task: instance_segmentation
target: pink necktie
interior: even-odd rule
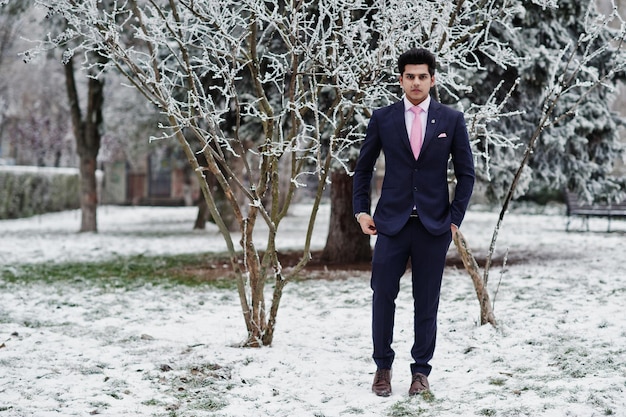
[[[422,144],[422,124],[420,115],[423,110],[420,106],[415,106],[410,109],[415,115],[414,119],[412,123],[410,137],[410,143],[415,159],[417,159],[419,155]]]

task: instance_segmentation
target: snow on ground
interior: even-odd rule
[[[625,221],[613,221],[611,233],[606,233],[606,219],[592,220],[590,232],[582,231],[580,220],[574,221],[574,232],[565,232],[566,219],[557,212],[542,214],[508,213],[498,239],[498,254],[509,249],[509,265],[495,264],[489,279],[492,296],[499,283],[494,309],[500,327],[477,326],[479,309],[471,282],[465,271],[449,267],[445,272],[439,320],[439,338],[430,379],[433,398],[408,397],[412,306],[408,279],[403,279],[396,320],[393,396],[379,399],[370,392],[374,369],[370,356],[370,294],[368,273],[356,272],[347,279],[299,281],[286,286],[273,347],[258,349],[238,348],[246,333],[235,290],[153,283],[121,286],[114,281],[95,283],[80,279],[51,283],[0,279],[0,416],[285,416],[337,417],[344,416],[626,416],[626,277],[624,263]],[[81,219],[77,211],[48,214],[26,219],[0,221],[0,272],[30,262],[92,261],[134,254],[154,255],[226,250],[217,230],[192,231],[195,208],[115,207],[106,205],[98,210],[99,234],[76,234]],[[467,215],[462,230],[475,254],[485,255],[498,214],[474,208]],[[309,207],[299,204],[284,226],[287,233],[280,240],[282,249],[301,246]],[[315,233],[315,248],[324,246],[327,228],[328,206],[323,206]]]

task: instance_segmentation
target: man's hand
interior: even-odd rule
[[[458,226],[454,224],[451,224],[452,239],[454,239],[455,236],[457,231],[458,231]]]
[[[363,233],[369,235],[376,235],[377,233],[376,227],[372,217],[368,214],[363,214],[359,216],[358,222],[360,225]]]

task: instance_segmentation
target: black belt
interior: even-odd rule
[[[411,218],[417,218],[418,216],[417,211],[415,210],[413,210],[410,215]]]

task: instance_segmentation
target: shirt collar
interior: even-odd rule
[[[431,101],[431,97],[432,96],[428,95],[425,100],[420,103],[419,105],[426,114],[428,113],[429,106]],[[410,109],[415,106],[407,99],[406,94],[403,98],[405,112],[410,110]]]

